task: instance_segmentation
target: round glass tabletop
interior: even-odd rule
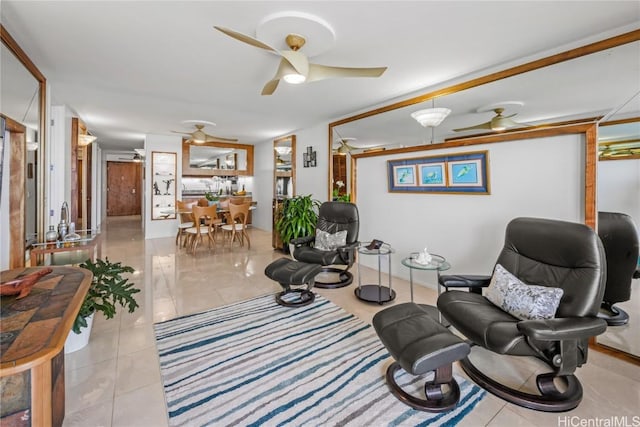
[[[445,258],[439,255],[435,254],[431,254],[431,258],[430,263],[424,264],[417,262],[417,260],[419,253],[415,252],[410,254],[410,256],[402,259],[401,263],[405,266],[412,269],[429,270],[444,271],[450,269],[451,265],[447,262]]]
[[[367,247],[370,242],[363,242],[358,248],[358,252],[365,255],[384,255],[389,254],[395,252],[388,243],[384,243],[377,249],[368,249]]]

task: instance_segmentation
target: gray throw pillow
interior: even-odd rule
[[[499,264],[497,264],[490,284],[487,289],[486,298],[495,305],[517,318],[522,320],[545,319],[553,318],[560,302],[563,292],[562,288],[549,287],[525,284]]]
[[[338,248],[346,245],[347,230],[340,231],[334,234],[329,233],[321,230],[316,230],[316,236],[314,246],[317,249],[327,251],[332,251]]]

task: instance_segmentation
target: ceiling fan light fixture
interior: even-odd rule
[[[291,73],[283,76],[284,81],[290,84],[300,84],[305,82],[307,78],[303,75],[298,73]]]
[[[424,127],[435,127],[442,123],[442,122],[451,112],[451,110],[447,108],[429,108],[416,111],[411,113],[411,117],[415,119],[418,123]]]
[[[78,135],[78,144],[81,146],[86,146],[94,142],[97,138],[97,137],[92,135],[86,134],[82,134]]]
[[[292,147],[284,146],[279,146],[274,148],[274,149],[280,156],[284,155],[288,155],[291,153],[292,149]]]
[[[195,143],[202,143],[206,142],[206,134],[201,130],[199,129],[192,133],[192,141]]]
[[[341,155],[345,155],[349,153],[350,149],[346,145],[342,144],[337,150],[337,153]]]
[[[495,118],[491,121],[491,130],[496,131],[503,131],[510,127],[510,125],[509,121],[500,116]]]

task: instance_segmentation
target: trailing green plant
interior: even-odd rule
[[[133,283],[129,283],[129,279],[121,276],[125,273],[133,273],[134,269],[129,266],[123,265],[119,262],[111,263],[107,257],[105,260],[97,259],[95,263],[88,259],[79,266],[93,272],[93,279],[72,328],[75,333],[80,333],[81,328],[87,327],[87,323],[86,318],[96,312],[102,312],[107,319],[113,318],[116,313],[117,304],[126,309],[131,313],[139,306],[133,295],[141,291]]]
[[[280,235],[282,241],[285,246],[285,251],[291,239],[313,235],[314,234],[318,218],[318,212],[320,205],[319,201],[311,198],[311,195],[300,195],[293,197],[284,199],[276,222],[276,230]]]

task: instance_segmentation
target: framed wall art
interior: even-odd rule
[[[459,153],[436,156],[393,160],[387,161],[389,192],[410,192],[460,194],[490,194],[489,183],[488,158],[488,151]]]
[[[176,219],[176,214],[175,210],[176,202],[176,153],[166,152],[157,152],[153,151],[151,158],[152,175],[151,202],[151,220],[157,220]]]

